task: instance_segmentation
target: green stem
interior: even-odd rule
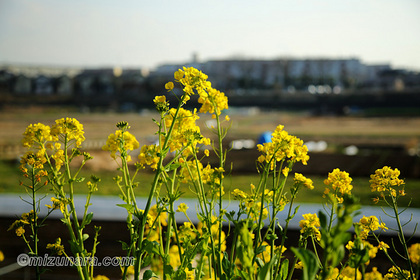
[[[398,227],[399,233],[399,237],[401,242],[403,246],[404,253],[406,258],[410,273],[410,279],[414,280],[414,272],[410,257],[408,251],[407,245],[404,234],[402,226],[400,221],[397,203],[396,197],[392,196],[393,208]]]
[[[163,162],[169,149],[168,144],[171,137],[172,132],[174,128],[176,121],[178,115],[183,102],[182,103],[182,99],[177,108],[173,117],[173,120],[169,129],[165,136],[165,140],[162,147],[160,156],[159,160],[153,181],[151,190],[150,190],[149,194],[141,222],[139,236],[139,241],[141,245],[144,236],[144,229],[148,213],[151,207],[151,203],[156,189],[159,182],[159,179],[163,170]],[[142,262],[141,253],[141,247],[137,256],[135,266],[135,272],[138,272],[140,267]],[[138,273],[135,273],[135,280],[138,280]]]

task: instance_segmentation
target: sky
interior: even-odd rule
[[[357,58],[367,64],[389,64],[393,67],[420,71],[420,0],[414,0],[214,0],[210,1],[192,0],[175,1],[171,0],[123,0],[72,0],[0,0],[0,64],[16,64],[54,66],[97,67],[111,66],[152,68],[167,63],[189,63],[195,53],[201,61],[235,58],[258,59],[297,58]]]

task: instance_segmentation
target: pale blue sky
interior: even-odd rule
[[[345,58],[356,57],[367,63],[389,63],[393,66],[420,70],[420,0],[412,0],[253,0],[214,0],[210,1],[188,0],[181,1],[165,0],[146,1],[140,0],[92,0],[88,1],[74,0],[0,0],[0,63],[11,63],[82,66],[116,66],[153,67],[166,62],[189,62],[195,51],[201,60],[230,58],[239,56],[247,58],[310,57]]]

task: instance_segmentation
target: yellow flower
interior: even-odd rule
[[[380,250],[386,251],[389,247],[390,249],[389,244],[388,246],[385,242],[381,241],[380,241],[377,247],[378,247],[379,251]]]
[[[51,197],[51,201],[54,203],[51,205],[46,205],[47,208],[55,210],[60,209],[62,211],[64,210],[65,204],[63,201],[54,197]]]
[[[384,223],[379,223],[379,221],[377,217],[375,216],[371,216],[367,217],[363,215],[358,224],[360,225],[362,230],[361,234],[361,238],[364,239],[366,239],[370,231],[375,231],[379,229],[384,230],[388,229],[385,225]]]
[[[365,280],[382,280],[383,278],[382,274],[378,271],[377,272],[377,267],[372,267],[372,271],[371,272],[367,272],[365,275]]]
[[[303,269],[303,262],[302,261],[298,261],[295,265],[295,269]]]
[[[50,127],[40,123],[37,124],[30,124],[26,129],[24,133],[24,138],[22,139],[22,143],[24,147],[32,147],[34,143],[42,144],[53,139],[50,133],[51,131]]]
[[[119,152],[122,156],[122,154],[127,155],[129,151],[135,150],[135,149],[139,148],[139,143],[136,139],[130,132],[121,130],[116,130],[115,134],[111,134],[109,135],[106,143],[102,148],[102,150],[111,152],[111,157],[115,159],[116,157],[116,153]],[[128,156],[127,159],[128,161]]]
[[[313,182],[311,179],[307,178],[301,174],[299,173],[295,173],[294,181],[295,185],[302,185],[306,187],[306,188],[311,190],[314,189]]]
[[[309,158],[307,154],[308,150],[306,145],[304,145],[302,140],[294,136],[290,135],[285,131],[283,130],[284,126],[283,125],[279,125],[272,134],[272,142],[257,145],[258,150],[263,154],[257,159],[261,163],[270,163],[270,169],[273,170],[276,163],[287,159],[293,162],[302,162],[302,164],[306,165]]]
[[[304,219],[299,222],[299,226],[301,227],[301,234],[306,238],[310,236],[314,237],[318,240],[320,240],[321,236],[321,234],[319,230],[320,224],[319,218],[318,218],[316,213],[312,214],[311,213],[307,213],[302,215]]]
[[[176,81],[178,81],[182,79],[184,75],[184,72],[180,69],[178,70],[174,73],[174,77]]]
[[[185,204],[185,203],[181,203],[178,207],[176,211],[177,212],[187,213],[186,212],[189,207]]]
[[[198,102],[202,105],[200,109],[200,113],[207,113],[207,112],[212,114],[214,113],[219,116],[224,109],[228,109],[228,100],[224,93],[212,88],[207,88],[207,91],[202,91],[198,100]],[[227,115],[227,120],[228,122],[229,118]]]
[[[325,188],[324,194],[328,194],[331,190],[334,198],[335,197],[339,203],[343,203],[343,195],[346,194],[351,194],[351,191],[353,188],[352,184],[351,186],[352,179],[347,172],[341,170],[337,168],[332,172],[328,174],[328,178],[324,180],[324,184],[327,185],[326,190]],[[329,189],[329,186],[331,186],[332,190]]]
[[[157,220],[157,222],[164,226],[167,226],[167,213],[161,210],[160,209],[160,214],[158,211],[157,205],[153,205],[150,209],[149,211],[149,215],[151,215],[153,219],[153,221]],[[158,216],[159,214],[159,218]]]
[[[64,252],[64,247],[65,246],[61,245],[61,238],[57,238],[55,243],[51,244],[47,244],[46,248],[49,249],[51,249],[53,252],[54,253],[58,255],[62,255]]]
[[[93,280],[108,280],[110,279],[106,276],[102,275],[98,275],[94,277]]]
[[[210,143],[210,139],[203,137],[200,131],[200,127],[196,125],[196,120],[200,119],[196,111],[197,110],[191,111],[181,108],[180,108],[176,120],[174,117],[176,111],[175,107],[169,110],[169,114],[165,120],[165,124],[167,131],[173,124],[173,128],[171,137],[169,141],[170,152],[178,151],[185,147],[194,147],[198,144],[209,145]],[[184,152],[185,157],[191,153],[191,148],[187,148]]]
[[[247,199],[248,195],[244,192],[243,191],[238,189],[237,187],[236,189],[234,189],[231,193],[234,197],[234,199],[243,201],[243,200]]]
[[[173,82],[169,82],[165,84],[165,89],[168,91],[170,91],[174,89],[174,85]]]
[[[25,218],[17,220],[16,220],[9,226],[8,231],[11,230],[15,230],[16,235],[18,236],[22,236],[25,232],[24,226],[29,224],[29,222],[27,218],[25,216]]]
[[[156,106],[156,109],[160,112],[166,112],[169,108],[169,104],[166,100],[166,98],[163,94],[162,96],[156,96],[153,101]]]
[[[225,117],[225,120],[229,122],[230,120],[230,118],[227,114]]]
[[[138,157],[140,165],[143,166],[147,165],[151,167],[155,171],[159,162],[160,158],[157,154],[161,151],[157,145],[144,145],[142,147]]]
[[[23,173],[27,173],[28,169],[25,167],[30,166],[31,168],[38,169],[42,169],[44,168],[44,164],[47,162],[47,158],[45,156],[45,150],[41,149],[37,151],[39,152],[34,153],[33,151],[28,151],[22,156],[20,161],[21,165],[20,164],[20,169]]]
[[[387,274],[384,277],[385,280],[401,280],[410,279],[410,274],[412,274],[408,271],[403,269],[399,269],[394,266],[389,269]],[[411,279],[415,279],[414,275]]]
[[[184,279],[189,280],[194,280],[194,271],[192,270],[187,269],[189,268],[185,268],[186,278]]]
[[[55,121],[55,125],[51,126],[51,134],[55,139],[59,139],[63,140],[63,138],[68,142],[74,140],[76,147],[79,147],[85,139],[84,135],[83,126],[80,122],[73,118],[63,118]]]
[[[416,244],[412,244],[408,249],[409,256],[412,263],[417,265],[420,264],[420,243],[414,243]]]
[[[395,188],[400,186],[404,184],[404,180],[398,178],[401,172],[397,169],[394,170],[387,166],[385,166],[381,169],[377,169],[370,177],[371,190],[372,192],[376,191],[381,193],[385,192],[389,195],[395,197],[397,196],[397,192]],[[404,189],[398,191],[399,195],[404,196],[405,194]]]
[[[3,253],[0,249],[0,262],[4,261],[4,257],[5,258]]]

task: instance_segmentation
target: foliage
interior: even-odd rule
[[[213,88],[206,75],[197,69],[184,67],[174,73],[174,80],[165,84],[165,89],[179,100],[175,107],[171,107],[165,95],[156,96],[154,102],[161,117],[156,121],[158,141],[152,145],[140,145],[127,122],[118,122],[115,133],[110,134],[104,148],[118,164],[118,174],[114,177],[122,202],[117,205],[127,211],[127,229],[131,238],[128,243],[121,242],[127,256],[135,258],[134,266],[121,265],[122,278],[149,279],[158,277],[164,279],[270,279],[289,280],[301,273],[304,280],[355,277],[360,273],[365,277],[375,277],[379,272],[373,267],[370,272],[366,272],[369,262],[380,249],[394,266],[384,278],[413,279],[418,276],[419,256],[418,245],[414,244],[409,247],[399,220],[398,199],[405,195],[403,180],[398,178],[399,172],[388,167],[376,171],[371,180],[372,191],[380,193],[377,201],[383,201],[392,209],[399,226],[397,230],[403,250],[401,256],[406,262],[406,267],[399,267],[388,253],[389,246],[381,241],[376,231],[388,228],[375,217],[363,217],[357,224],[352,220],[359,207],[358,199],[352,195],[352,179],[347,172],[335,169],[325,178],[324,211],[304,214],[299,224],[301,228],[299,241],[296,247],[286,248],[287,233],[290,221],[295,217],[299,207],[295,205],[298,194],[302,189],[314,190],[313,180],[292,171],[295,164],[307,164],[309,158],[307,148],[299,138],[289,134],[281,124],[273,132],[271,142],[257,145],[261,155],[255,160],[259,179],[257,184],[250,184],[250,192],[237,188],[229,193],[225,192],[225,181],[231,170],[225,164],[228,152],[222,144],[230,125],[230,118],[224,113],[228,106],[228,100],[224,93]],[[37,230],[46,218],[39,220],[40,201],[36,196],[39,189],[49,185],[54,192],[48,213],[57,210],[61,212],[71,237],[69,241],[71,255],[91,258],[95,255],[99,228],[95,228],[96,235],[90,252],[84,245],[89,236],[82,231],[91,223],[94,214],[88,211],[91,195],[97,190],[100,179],[94,176],[88,181],[78,175],[91,156],[78,149],[84,140],[83,127],[75,118],[58,119],[52,128],[41,123],[28,126],[24,134],[23,144],[29,151],[22,157],[20,169],[30,183],[22,183],[28,191],[33,211],[24,214],[11,227],[27,244],[33,255],[37,255]],[[174,204],[184,196],[179,186],[186,183],[197,198],[196,212],[199,223],[195,225],[187,214],[188,205],[181,203],[176,209]],[[148,188],[138,182],[144,168],[153,169],[154,176],[148,191],[147,202],[143,209],[136,203],[136,192],[141,188]],[[75,184],[86,184],[88,192],[82,220],[78,220],[73,198]],[[210,113],[215,120],[215,127],[208,127],[215,135],[215,142],[203,136],[198,125],[199,114]],[[80,279],[93,279],[94,264],[75,265]],[[55,253],[67,256],[68,252],[61,243],[61,238],[47,246]],[[219,160],[216,166],[204,165],[202,159],[214,152]],[[200,107],[189,111],[184,107],[193,95],[197,95]],[[227,212],[227,196],[239,201],[238,209]],[[189,222],[178,225],[175,212],[183,213]],[[134,170],[129,168],[135,149],[140,149]],[[76,170],[70,163],[77,157],[83,158]],[[24,227],[29,225],[32,231],[31,240],[27,240]],[[276,218],[282,210],[288,213],[285,222]],[[294,182],[287,185],[286,181],[292,173]],[[376,244],[368,243],[368,236],[373,236]],[[353,225],[355,234],[352,238],[350,230]],[[291,252],[291,257],[286,257],[286,251]],[[180,96],[175,88],[183,91]],[[36,273],[39,278],[41,267]],[[104,279],[103,275],[95,279]]]

